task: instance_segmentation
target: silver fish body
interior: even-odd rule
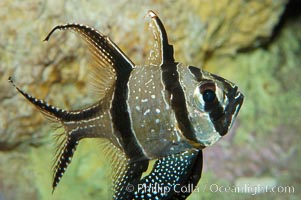
[[[162,186],[171,188],[175,185],[184,186],[191,184],[195,187],[200,178],[202,169],[202,149],[213,144],[228,132],[234,121],[243,102],[243,96],[235,85],[229,81],[196,67],[186,65],[174,61],[173,48],[168,42],[166,31],[161,21],[153,11],[149,11],[148,15],[151,19],[152,31],[155,37],[155,49],[149,65],[137,66],[126,56],[110,38],[87,26],[76,24],[68,24],[55,27],[44,40],[48,40],[55,30],[71,30],[79,34],[88,44],[97,62],[97,66],[93,70],[95,84],[98,92],[99,100],[89,107],[74,111],[67,111],[51,105],[26,93],[13,83],[17,90],[44,114],[61,124],[65,130],[62,144],[59,149],[54,170],[53,190],[56,187],[70,162],[80,140],[86,138],[101,138],[106,140],[108,148],[114,152],[110,156],[114,166],[113,183],[114,199],[185,199],[192,191],[186,193],[173,191],[165,192],[159,194],[150,190],[152,184],[158,184]],[[150,160],[156,160],[151,172],[146,177],[141,175],[147,170]],[[138,185],[146,185],[145,190],[139,190]],[[128,185],[133,186],[133,190],[128,190]]]
[[[179,125],[173,109],[171,105],[171,100],[172,96],[166,92],[161,70],[158,66],[150,66],[138,67],[134,69],[129,80],[129,93],[127,102],[130,112],[132,128],[141,146],[148,158],[153,159],[181,152],[193,148],[201,149],[205,147],[213,144],[225,134],[230,128],[232,124],[231,121],[235,118],[242,99],[241,93],[237,92],[237,88],[233,83],[227,82],[222,82],[219,77],[191,66],[186,66],[181,63],[176,64],[179,81],[180,90],[182,90],[185,98],[183,103],[187,110],[187,117],[190,123],[182,125],[184,128]],[[230,110],[232,117],[228,122],[219,121],[215,123],[225,123],[224,129],[218,129],[210,117],[210,113],[203,110],[198,106],[204,104],[201,97],[197,96],[197,92],[199,88],[204,82],[211,83],[216,89],[217,97],[222,109],[220,112],[224,113],[229,103],[229,98],[232,102],[236,99],[237,104],[234,110]],[[186,128],[192,126],[191,134],[188,139],[184,133]],[[230,97],[226,96],[233,90],[234,96]],[[190,69],[198,71],[195,75]],[[220,118],[226,118],[223,114]]]

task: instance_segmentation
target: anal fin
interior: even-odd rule
[[[122,200],[133,199],[134,193],[137,188],[137,186],[142,175],[147,169],[149,162],[148,160],[138,160],[140,161],[131,162],[129,161],[124,167],[123,171],[119,172],[118,171],[118,176],[114,183],[114,192],[113,199],[120,200]]]
[[[112,166],[111,169],[113,185],[113,199],[120,200],[125,200],[132,199],[134,190],[134,186],[138,183],[141,178],[142,174],[146,171],[150,160],[145,160],[133,161],[126,156],[125,152],[118,148],[109,141],[107,140],[103,140],[106,142],[102,142],[102,148],[107,157],[110,161]]]
[[[68,166],[71,162],[71,160],[78,144],[79,143],[79,139],[75,137],[67,137],[66,141],[65,141],[61,144],[65,143],[58,149],[58,154],[56,160],[57,160],[53,170],[53,182],[52,184],[53,192],[60,181]]]

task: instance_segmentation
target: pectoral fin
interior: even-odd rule
[[[201,150],[195,155],[192,156],[196,158],[195,159],[194,161],[190,163],[191,168],[187,176],[186,181],[184,181],[175,189],[180,192],[178,192],[174,193],[172,197],[169,199],[179,200],[186,199],[193,191],[196,187],[201,177],[202,172],[203,160],[203,155]],[[181,188],[185,188],[183,189],[181,191]]]

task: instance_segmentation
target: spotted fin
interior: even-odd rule
[[[188,178],[186,179],[186,183],[184,180],[179,187],[185,187],[190,189],[186,191],[184,190],[177,192],[169,199],[178,200],[183,200],[187,198],[196,187],[201,177],[203,164],[203,156],[202,151],[198,151],[197,155],[193,156],[196,157],[194,162],[191,162],[191,166],[192,166],[191,170],[189,172]]]
[[[178,154],[174,154],[160,159],[156,161],[150,174],[142,179],[137,185],[134,194],[134,199],[140,200],[141,199],[182,199],[185,195],[186,197],[191,193],[176,193],[181,188],[173,188],[176,186],[185,186],[191,183],[196,185],[200,177],[201,172],[202,168],[202,152],[198,150],[189,150]],[[159,187],[169,189],[164,192],[164,190],[158,191]]]

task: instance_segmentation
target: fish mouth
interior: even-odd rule
[[[232,113],[231,121],[230,122],[227,132],[225,132],[225,133],[220,136],[222,136],[226,135],[226,133],[230,130],[233,125],[236,118],[239,112],[244,100],[244,96],[240,91],[236,90],[236,92],[234,96],[234,100],[232,105],[230,109],[231,110],[233,110],[229,112]]]
[[[244,95],[239,91],[237,86],[236,86],[233,92],[233,97],[232,95],[233,101],[231,108],[232,107],[236,108],[235,109],[233,113],[234,117],[236,117],[237,113],[238,113],[240,108],[242,104],[244,99]]]
[[[236,104],[240,105],[239,106],[239,108],[240,108],[244,100],[244,95],[239,91],[237,91],[234,97]],[[239,110],[238,108],[237,112],[237,114]]]
[[[239,109],[240,108],[242,104],[244,99],[244,95],[239,91],[237,86],[235,86],[235,87],[231,93],[233,94],[232,99],[233,97],[233,102],[232,106],[237,105],[235,106],[236,108],[238,104],[239,105]],[[237,112],[237,114],[239,110],[238,108]]]

